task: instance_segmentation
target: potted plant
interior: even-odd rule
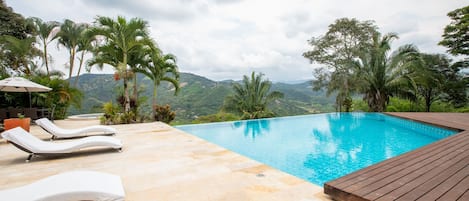
[[[115,72],[114,75],[114,80],[116,81],[120,80],[120,76],[118,72]]]
[[[22,127],[25,130],[29,132],[30,128],[30,123],[31,119],[28,117],[29,118],[25,118],[23,114],[18,113],[18,118],[14,118],[6,119],[4,121],[4,129],[7,130],[18,127]]]

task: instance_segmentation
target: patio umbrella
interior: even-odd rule
[[[52,89],[48,87],[41,85],[26,79],[22,77],[12,77],[1,80],[0,81],[0,91],[9,92],[28,92],[29,94],[30,108],[31,106],[31,92],[42,92],[51,91]]]

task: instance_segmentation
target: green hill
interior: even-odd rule
[[[200,116],[217,113],[220,109],[223,103],[224,98],[232,92],[232,83],[235,82],[230,80],[217,82],[200,76],[188,73],[181,73],[180,82],[181,88],[177,96],[174,96],[174,87],[165,83],[159,86],[157,100],[158,104],[170,104],[172,109],[176,111],[176,120],[184,122],[188,122]],[[284,116],[333,111],[333,105],[334,101],[332,97],[326,97],[324,92],[316,92],[312,91],[310,81],[298,84],[273,83],[272,88],[285,94],[285,97],[271,105],[272,110],[280,116]],[[72,108],[68,111],[70,115],[76,114],[101,112],[102,104],[109,101],[115,101],[122,88],[122,81],[115,81],[112,74],[85,74],[80,76],[78,84],[78,88],[85,94],[81,109]],[[152,93],[152,81],[142,75],[138,75],[138,85],[140,92],[139,97],[147,100],[140,104],[143,111],[151,112],[150,108]]]

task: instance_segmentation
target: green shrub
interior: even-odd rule
[[[121,113],[120,112],[118,116],[119,122],[119,123],[124,124],[136,123],[135,122],[135,113],[132,111],[128,111],[130,112]]]
[[[102,111],[103,109],[104,114],[100,119],[101,124],[118,124],[120,123],[120,119],[119,114],[120,108],[118,105],[114,104],[111,102],[107,102],[103,104]]]
[[[391,97],[387,106],[386,111],[387,112],[423,112],[424,110],[423,104],[421,104],[418,102],[416,103],[406,99],[403,99],[395,97]]]
[[[168,124],[173,120],[175,119],[176,113],[172,111],[171,110],[170,105],[166,104],[165,106],[156,105],[154,108],[155,112],[154,120],[163,122]]]
[[[391,105],[389,106],[387,106],[386,111],[387,112],[400,112],[395,106]]]
[[[203,123],[218,122],[231,121],[240,120],[240,117],[236,115],[231,113],[219,112],[219,113],[203,116],[201,116],[191,122],[194,123]]]
[[[463,107],[465,108],[460,108],[455,111],[459,112],[464,113],[469,113],[469,107]]]
[[[360,99],[357,99],[352,101],[352,106],[351,111],[361,111],[365,112],[369,111],[369,108],[366,102]]]

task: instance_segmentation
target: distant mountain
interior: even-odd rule
[[[271,81],[274,83],[278,83],[293,84],[300,84],[307,83],[305,82],[311,83],[311,80],[290,80],[286,81]]]
[[[174,89],[171,85],[164,83],[158,88],[157,100],[158,104],[170,104],[172,109],[176,111],[176,120],[184,122],[188,122],[200,116],[217,113],[222,106],[225,97],[232,93],[232,84],[237,81],[229,80],[221,81],[217,82],[204,77],[189,73],[181,73],[180,82],[181,88],[177,96],[174,96]],[[284,93],[285,97],[271,105],[272,110],[280,116],[284,116],[333,111],[333,105],[334,101],[333,97],[326,97],[324,92],[314,92],[311,88],[311,82],[308,81],[296,84],[278,83],[273,83],[272,90],[276,90]],[[71,108],[68,114],[75,114],[101,112],[101,108],[103,103],[110,101],[116,102],[116,98],[122,89],[122,81],[115,81],[112,74],[85,74],[80,76],[78,84],[78,88],[85,94],[81,109]],[[138,85],[141,92],[139,96],[147,100],[142,104],[142,111],[150,111],[152,92],[152,81],[142,75],[138,75]]]

